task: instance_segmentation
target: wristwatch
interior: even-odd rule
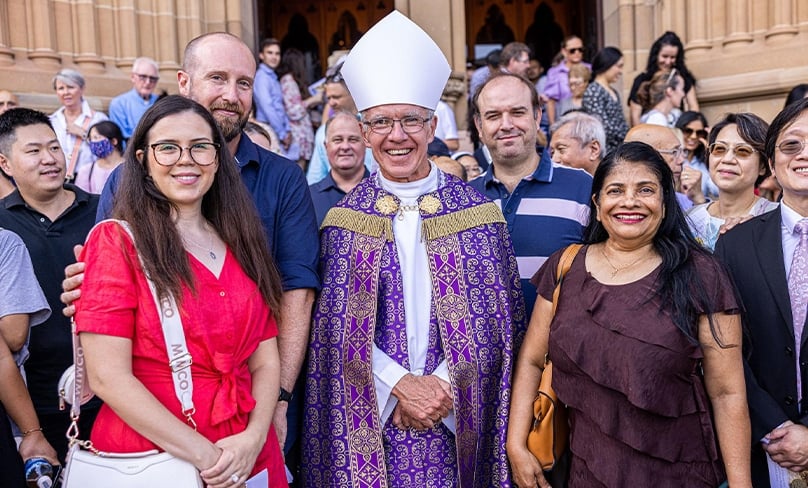
[[[286,390],[282,387],[281,386],[280,391],[279,400],[277,401],[287,402],[287,403],[291,401],[292,397],[292,393]]]

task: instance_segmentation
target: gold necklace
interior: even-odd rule
[[[613,270],[610,275],[611,278],[614,278],[618,273],[627,269],[639,263],[648,258],[651,254],[646,254],[626,265],[619,267],[615,266],[608,257],[605,252],[605,243],[599,250],[602,255],[606,261]]]

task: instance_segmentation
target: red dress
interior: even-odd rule
[[[204,265],[188,254],[195,281],[196,297],[187,287],[183,287],[181,316],[188,348],[192,358],[193,399],[196,411],[193,417],[200,433],[213,442],[244,430],[256,402],[251,395],[251,378],[247,362],[259,343],[277,335],[277,326],[255,283],[244,273],[233,255],[228,251],[218,280]],[[91,235],[81,255],[86,267],[81,299],[77,303],[76,323],[78,332],[91,332],[126,338],[132,340],[132,372],[150,392],[177,417],[184,420],[174,389],[158,313],[133,244],[128,236],[117,223],[102,223]],[[136,452],[159,448],[126,424],[112,409],[105,405],[99,411],[90,439],[99,450],[112,452]],[[267,467],[272,487],[287,486],[283,461],[274,429],[270,427],[267,440],[253,467],[253,475]]]

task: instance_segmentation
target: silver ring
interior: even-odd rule
[[[238,483],[240,476],[236,474],[232,474],[234,475],[231,475],[230,480],[234,483]]]

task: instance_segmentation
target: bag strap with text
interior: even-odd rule
[[[197,426],[192,416],[195,412],[193,401],[193,385],[190,367],[193,361],[188,349],[179,311],[173,295],[169,294],[162,301],[158,296],[155,285],[144,269],[149,287],[158,309],[168,357],[168,364],[171,369],[175,393],[182,406],[182,412],[190,426],[196,430]],[[81,404],[80,399],[83,383],[86,379],[86,370],[82,346],[73,321],[73,346],[75,370],[74,399],[71,408],[71,416],[72,422],[68,432],[68,438],[77,440],[78,432],[78,422]],[[99,222],[96,227],[102,223],[110,221],[118,223],[127,233],[135,244],[134,236],[127,222],[120,220],[110,219]],[[88,235],[92,234],[92,229]]]

